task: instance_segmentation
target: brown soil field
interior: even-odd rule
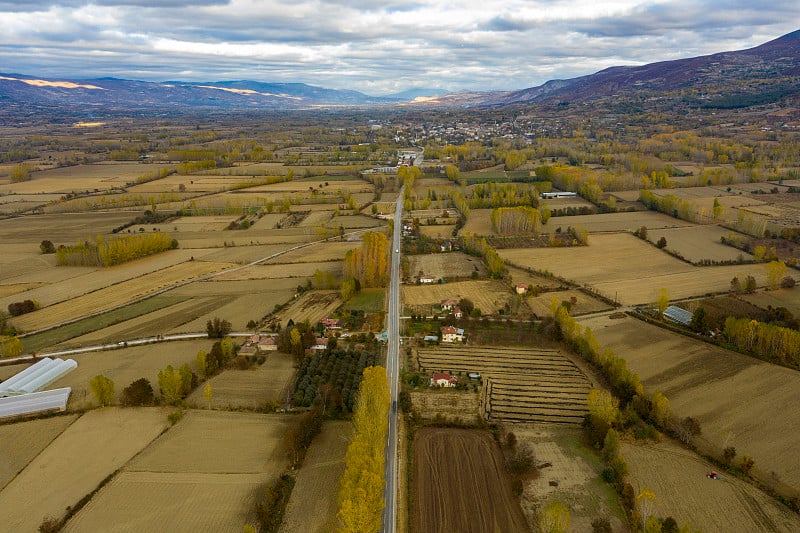
[[[332,241],[315,244],[296,250],[290,251],[266,262],[263,264],[296,263],[307,263],[333,261],[342,261],[347,251],[360,247],[360,242],[346,242]]]
[[[192,175],[182,175],[174,174],[167,177],[126,188],[130,192],[144,194],[155,194],[163,192],[176,192],[180,190],[180,186],[183,185],[186,192],[195,193],[202,193],[215,192],[226,189],[245,181],[242,177],[234,176]]]
[[[37,301],[44,307],[75,298],[113,285],[138,279],[146,275],[174,267],[181,264],[188,265],[192,252],[187,250],[169,250],[155,255],[108,268],[76,267],[51,267],[57,270],[66,270],[63,282],[57,282],[34,288],[9,298],[0,298],[0,306],[5,307],[11,302],[26,299],[32,299]]]
[[[266,357],[266,361],[262,364],[247,370],[229,369],[213,377],[209,380],[211,384],[213,397],[212,404],[212,409],[247,409],[256,410],[265,407],[268,403],[275,402],[283,403],[287,396],[294,372],[294,368],[292,356],[276,352],[270,352]],[[196,408],[207,408],[208,404],[203,395],[204,384],[198,387],[186,400],[187,404]]]
[[[570,509],[570,532],[584,532],[592,530],[591,521],[599,516],[610,520],[614,531],[628,531],[623,519],[624,515],[619,506],[618,498],[612,487],[603,481],[600,476],[603,467],[595,452],[585,447],[583,430],[566,426],[538,424],[507,424],[506,429],[516,435],[518,444],[528,444],[538,464],[550,464],[538,470],[538,474],[526,481],[522,498],[522,508],[530,523],[536,523],[532,511],[535,504],[542,508],[552,501],[559,501]]]
[[[4,297],[9,296],[34,289],[40,287],[43,283],[18,283],[16,284],[8,284],[0,285],[0,297]]]
[[[120,186],[124,186],[127,181],[134,181],[137,177],[170,165],[164,165],[133,163],[105,163],[73,166],[33,172],[31,180],[19,183],[0,185],[0,192],[14,192],[22,194],[37,193],[60,193],[65,194],[74,191],[101,189],[106,190]]]
[[[330,225],[332,227],[337,228],[341,225],[346,230],[350,229],[369,228],[376,228],[376,231],[387,226],[387,222],[383,220],[377,219],[370,216],[358,215],[340,215],[332,219]]]
[[[404,306],[416,306],[439,305],[442,300],[467,298],[473,301],[476,307],[486,314],[494,313],[505,305],[511,297],[511,291],[503,282],[496,280],[477,280],[428,285],[401,285],[402,301]]]
[[[103,288],[41,309],[15,318],[13,324],[19,331],[32,331],[58,324],[64,321],[94,313],[111,309],[175,284],[235,266],[229,263],[215,263],[199,261],[189,261]]]
[[[283,251],[295,245],[293,244],[267,244],[265,245],[249,245],[230,247],[224,247],[204,249],[201,248],[191,249],[191,252],[196,259],[213,262],[228,262],[240,265],[248,264],[262,259]]]
[[[285,303],[291,299],[296,288],[279,291],[272,290],[262,293],[255,292],[252,288],[248,291],[245,286],[248,282],[219,282],[227,284],[237,284],[242,290],[238,293],[232,293],[227,290],[219,305],[215,308],[206,307],[205,312],[170,329],[170,333],[205,331],[206,323],[216,317],[224,318],[232,324],[233,331],[247,331],[246,325],[251,320],[258,322],[261,318],[274,310],[275,305]],[[209,292],[213,292],[212,286]]]
[[[703,433],[696,441],[703,451],[719,456],[725,446],[735,446],[739,454],[751,455],[755,460],[754,473],[765,481],[772,470],[794,491],[800,494],[800,458],[796,453],[796,428],[800,428],[800,411],[794,407],[800,402],[800,373],[683,336],[634,319],[615,320],[599,317],[578,322],[591,328],[602,347],[608,347],[626,360],[629,368],[638,374],[649,393],[659,389],[669,398],[674,415],[679,418],[691,416],[699,420]],[[778,412],[781,416],[767,416]]]
[[[239,218],[238,215],[208,215],[202,216],[179,217],[166,223],[151,226],[157,228],[161,231],[174,233],[176,238],[180,239],[179,235],[183,232],[203,232],[222,231],[226,229],[230,223]],[[148,225],[147,228],[152,227]]]
[[[219,474],[156,472],[121,472],[106,486],[75,516],[65,525],[64,532],[100,531],[117,532],[146,531],[160,531],[167,527],[175,531],[208,531],[232,533],[240,533],[246,524],[255,525],[257,521],[254,511],[259,492],[276,476],[261,473]]]
[[[607,213],[602,214],[555,217],[551,217],[542,229],[543,232],[553,232],[560,226],[563,231],[570,227],[583,227],[591,233],[604,232],[632,232],[643,226],[649,229],[682,227],[693,225],[692,223],[675,218],[653,211],[639,211],[635,212]],[[594,239],[590,237],[589,242],[591,245]]]
[[[497,251],[505,260],[516,265],[550,271],[556,275],[592,287],[610,298],[615,298],[624,305],[642,304],[655,301],[657,290],[662,287],[667,288],[671,300],[703,295],[712,292],[728,292],[731,278],[738,276],[741,280],[749,274],[753,275],[761,287],[765,284],[766,272],[760,265],[740,265],[701,267],[688,264],[677,259],[629,234],[628,233],[591,235],[588,246],[561,248],[505,249]]]
[[[475,393],[432,388],[430,390],[418,391],[410,391],[410,395],[413,409],[422,419],[433,420],[439,417],[452,421],[468,424],[473,424],[481,420],[479,395]]]
[[[248,247],[264,245],[295,244],[318,240],[317,235],[306,228],[291,228],[279,230],[245,230],[208,233],[197,232],[180,234],[180,249],[206,249],[210,248],[225,249],[236,247]]]
[[[480,258],[470,256],[461,252],[451,252],[447,253],[416,255],[408,256],[409,262],[409,272],[412,277],[416,278],[420,271],[427,275],[437,278],[442,278],[447,279],[455,277],[467,278],[471,276],[473,272],[477,272],[483,278],[486,272],[483,262]]]
[[[110,233],[113,228],[129,222],[141,214],[143,210],[96,213],[83,213],[36,215],[0,220],[0,236],[4,245],[8,243],[25,243],[31,245],[31,252],[39,254],[39,244],[42,239],[48,239],[57,244],[71,244],[88,236]]]
[[[655,493],[655,512],[659,517],[673,516],[679,524],[687,523],[702,531],[722,531],[734,533],[749,533],[757,531],[782,532],[792,532],[800,530],[800,518],[793,512],[750,484],[724,473],[721,480],[708,479],[705,475],[716,467],[689,451],[669,442],[663,442],[653,445],[636,445],[623,442],[620,449],[629,466],[629,473],[637,495],[645,486]]]
[[[518,283],[525,283],[533,287],[537,286],[543,289],[550,289],[562,287],[564,285],[558,280],[530,273],[523,269],[511,266],[507,266],[509,276],[512,286]]]
[[[247,267],[213,277],[215,282],[224,281],[263,280],[294,279],[294,288],[301,284],[305,284],[305,279],[313,276],[316,270],[328,271],[337,274],[341,273],[342,263],[338,261],[326,261],[314,263],[289,263],[261,264]]]
[[[572,208],[580,208],[585,207],[591,209],[592,211],[596,211],[596,206],[590,202],[579,197],[580,198],[554,198],[542,200],[540,201],[542,205],[554,210]]]
[[[115,382],[115,401],[119,401],[124,388],[137,379],[144,377],[150,380],[156,393],[158,392],[157,373],[169,364],[176,368],[187,362],[193,367],[196,354],[201,349],[209,352],[213,343],[210,339],[176,341],[129,347],[108,351],[77,354],[70,356],[78,363],[78,367],[52,384],[50,388],[73,387],[68,407],[78,409],[91,405],[96,405],[89,386],[89,381],[98,374],[102,374]],[[23,366],[16,366],[21,371]]]
[[[489,433],[473,430],[434,428],[421,428],[414,437],[414,467],[412,497],[412,522],[414,531],[437,532],[485,532],[489,531],[526,532],[528,528],[519,505],[510,490],[510,483],[506,476],[501,452]]]
[[[677,252],[685,259],[694,263],[698,263],[704,260],[717,261],[735,261],[741,258],[746,261],[754,260],[752,255],[721,243],[721,237],[727,237],[731,231],[715,225],[704,225],[670,229],[660,229],[648,230],[648,240],[653,243],[658,242],[660,238],[665,237],[667,244],[666,249]]]
[[[342,304],[338,291],[329,291],[313,290],[305,293],[288,306],[277,313],[276,319],[280,321],[282,327],[286,327],[289,319],[297,323],[307,320],[313,325],[328,316]]]
[[[308,226],[312,227],[321,226],[330,226],[331,220],[334,214],[334,210],[322,210],[320,211],[313,211],[299,224],[302,226]]]
[[[770,305],[775,308],[780,307],[784,307],[792,313],[796,317],[800,316],[800,292],[796,289],[779,289],[772,291],[760,291],[756,293],[748,295],[742,295],[741,298],[753,304],[765,309]],[[793,275],[796,280],[800,277],[796,272],[788,271],[788,275]]]
[[[420,226],[419,230],[421,235],[431,238],[444,239],[450,238],[456,226],[454,225],[434,225],[432,226]]]
[[[250,229],[272,229],[276,228],[279,223],[284,220],[288,216],[284,213],[267,213],[257,219],[252,225]]]
[[[351,439],[352,427],[348,421],[328,421],[323,426],[322,432],[315,438],[305,458],[303,466],[297,473],[295,486],[286,509],[279,533],[323,533],[335,531],[338,523],[336,516],[338,510],[337,499],[340,479],[344,471],[344,459],[347,447]]]
[[[0,491],[43,450],[71,424],[77,419],[79,415],[64,415],[40,419],[30,420],[8,424],[0,425],[0,456],[4,457],[0,464]]]
[[[467,221],[459,232],[460,236],[476,234],[477,235],[488,235],[494,233],[492,227],[490,216],[491,216],[492,209],[471,209],[467,218]]]
[[[571,303],[570,314],[574,316],[608,310],[614,308],[599,299],[589,296],[576,288],[570,290],[562,291],[546,292],[534,297],[527,298],[526,301],[531,311],[539,317],[551,316],[550,303],[553,297],[557,297],[561,301],[571,301],[571,298],[575,298],[575,303]]]
[[[293,417],[286,415],[263,414],[239,412],[199,410],[189,410],[182,420],[135,457],[126,467],[126,471],[141,472],[169,472],[180,473],[225,474],[271,473],[277,475],[289,462],[282,440]]]
[[[68,506],[73,506],[86,495],[96,489],[100,482],[120,468],[167,428],[166,410],[159,408],[106,408],[91,411],[83,415],[63,432],[0,492],[0,514],[4,519],[4,527],[11,531],[36,531],[45,516],[62,517]]]
[[[354,193],[359,192],[372,192],[372,185],[365,181],[357,180],[352,180],[328,181],[328,186],[324,186],[325,180],[315,181],[296,180],[252,187],[247,189],[248,192],[298,193],[308,193],[310,185],[324,194],[336,194],[340,190]],[[319,189],[319,183],[323,184],[322,189]]]

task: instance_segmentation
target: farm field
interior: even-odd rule
[[[568,227],[583,227],[591,233],[602,232],[632,232],[644,226],[651,229],[693,226],[695,224],[652,211],[638,211],[634,212],[608,213],[588,215],[580,215],[556,217],[551,217],[542,229],[543,232],[553,232],[560,226],[564,231]],[[588,241],[592,244],[593,238]]]
[[[47,214],[0,220],[0,235],[4,244],[17,243],[31,245],[30,252],[39,255],[38,246],[42,239],[48,239],[57,244],[71,244],[88,236],[110,233],[112,229],[128,222],[141,215],[143,210],[96,213]]]
[[[233,331],[247,331],[246,325],[251,320],[258,322],[262,317],[274,310],[275,306],[289,301],[294,293],[292,289],[274,290],[258,293],[246,287],[247,282],[203,282],[212,284],[223,283],[227,285],[234,284],[238,285],[236,293],[228,287],[220,291],[217,298],[218,304],[215,308],[209,305],[202,306],[203,313],[186,316],[186,320],[169,329],[169,333],[192,332],[200,332],[205,331],[207,321],[217,317],[224,318],[231,323]],[[215,287],[209,287],[208,292],[213,294]]]
[[[19,194],[42,193],[58,193],[65,194],[73,191],[92,190],[108,190],[114,187],[124,186],[127,181],[134,181],[139,176],[171,166],[164,165],[133,163],[100,163],[96,164],[82,165],[51,169],[34,172],[31,180],[19,183],[0,185],[0,192],[15,192]]]
[[[448,224],[441,224],[437,225],[427,225],[419,227],[420,234],[426,237],[440,239],[446,239],[451,237],[456,226]]]
[[[780,307],[784,307],[792,313],[795,317],[800,316],[800,291],[793,289],[780,289],[772,291],[760,291],[753,294],[739,296],[743,299],[753,304],[766,309],[770,305],[775,308]],[[800,274],[792,270],[788,270],[787,275],[793,276],[796,280],[800,280]]]
[[[512,285],[512,286],[518,283],[524,283],[529,285],[529,287],[539,287],[542,289],[552,289],[564,286],[559,280],[550,278],[527,272],[526,270],[512,266],[507,266],[508,272]]]
[[[254,507],[259,491],[279,473],[288,463],[281,441],[287,427],[287,417],[258,414],[192,410],[175,426],[156,440],[132,461],[67,524],[66,531],[80,531],[101,529],[127,531],[159,530],[165,523],[186,525],[188,530],[241,531],[244,524],[255,524]]]
[[[701,267],[688,264],[677,259],[629,234],[604,234],[590,236],[588,246],[561,248],[505,249],[497,250],[501,257],[518,266],[550,271],[557,276],[590,286],[607,296],[615,298],[624,305],[636,305],[654,301],[659,287],[667,288],[671,299],[678,299],[704,295],[710,292],[728,292],[731,278],[738,276],[741,280],[748,275],[753,275],[760,287],[766,283],[766,271],[762,265],[734,265]]]
[[[602,348],[608,347],[627,361],[628,368],[639,374],[646,391],[661,390],[670,400],[673,413],[678,417],[692,416],[698,420],[703,434],[695,440],[703,452],[720,455],[724,446],[735,446],[739,454],[747,454],[755,459],[754,473],[765,481],[769,472],[773,471],[796,493],[800,493],[800,459],[796,453],[795,428],[800,427],[800,411],[794,408],[800,401],[800,373],[717,347],[630,318],[612,321],[605,317],[579,320],[580,325],[591,327]],[[765,413],[780,413],[780,416],[765,416]]]
[[[505,474],[501,452],[489,433],[473,430],[437,428],[420,428],[414,437],[413,463],[414,467],[412,495],[412,522],[414,531],[457,531],[467,533],[473,532],[500,531],[511,533],[529,531],[519,505],[510,490],[510,483]]]
[[[31,331],[46,328],[74,318],[111,309],[178,283],[233,267],[231,263],[216,263],[197,261],[189,261],[140,276],[140,277],[105,287],[90,293],[67,300],[15,318],[13,324],[20,331]]]
[[[472,392],[466,392],[444,389],[433,388],[425,391],[415,390],[409,391],[413,410],[421,419],[432,420],[442,417],[446,420],[455,420],[467,424],[473,424],[481,420],[479,394]]]
[[[282,327],[286,327],[289,319],[297,323],[307,320],[313,325],[332,313],[342,304],[338,291],[328,291],[314,290],[305,293],[275,315],[275,319],[281,323]]]
[[[655,504],[656,514],[662,517],[673,516],[679,524],[687,523],[701,531],[722,531],[734,533],[750,533],[755,531],[792,532],[800,530],[800,517],[752,485],[724,473],[721,480],[708,479],[705,474],[716,468],[693,453],[667,441],[652,445],[638,445],[622,442],[620,449],[621,455],[626,459],[635,490],[639,493],[642,487],[650,488],[656,496]]]
[[[292,263],[307,263],[333,261],[340,261],[344,259],[346,252],[360,246],[360,242],[346,242],[333,241],[314,244],[297,250],[290,251],[266,262],[263,264]]]
[[[522,508],[530,523],[536,523],[531,511],[534,503],[544,507],[551,501],[559,501],[570,509],[570,527],[567,531],[582,532],[592,530],[591,521],[598,517],[609,518],[614,531],[626,531],[623,512],[618,504],[618,497],[611,486],[604,482],[600,477],[603,466],[595,452],[584,445],[584,433],[582,429],[558,425],[528,424],[515,424],[506,428],[517,436],[517,443],[529,445],[538,463],[550,465],[540,468],[538,474],[526,482],[522,498]],[[549,484],[556,481],[556,486]]]
[[[422,285],[401,285],[402,301],[405,307],[439,305],[442,300],[467,298],[473,301],[474,305],[485,314],[492,314],[505,305],[511,297],[511,291],[503,282],[496,280],[477,280],[475,281],[462,281],[442,284]]]
[[[158,394],[157,373],[169,364],[176,368],[187,362],[192,368],[197,352],[201,349],[209,352],[213,343],[209,338],[198,340],[174,341],[121,348],[115,350],[77,354],[70,357],[78,363],[78,367],[52,384],[49,388],[72,387],[68,409],[78,409],[90,405],[96,405],[89,387],[89,380],[100,373],[115,382],[115,401],[119,401],[124,388],[137,379],[144,377],[150,380],[156,393]],[[14,365],[18,372],[23,369],[23,365]]]
[[[492,209],[470,209],[466,222],[459,232],[459,236],[465,236],[474,234],[479,235],[489,235],[494,233],[491,222],[491,218]]]
[[[247,370],[228,369],[210,379],[213,394],[212,409],[244,409],[257,410],[265,407],[268,403],[277,402],[282,403],[286,397],[294,372],[293,360],[291,355],[271,351],[266,357],[266,361],[262,364]],[[207,408],[208,404],[203,395],[203,386],[198,386],[186,399],[187,404],[197,408]]]
[[[480,399],[480,412],[486,419],[516,422],[543,422],[573,424],[581,424],[584,416],[587,412],[586,397],[593,384],[579,367],[557,350],[540,348],[457,346],[442,346],[438,348],[418,348],[413,363],[420,372],[445,371],[458,374],[465,380],[468,372],[479,372],[482,377],[482,389]]]
[[[334,261],[324,261],[326,262],[308,263],[285,263],[263,264],[248,266],[237,270],[216,275],[213,277],[214,282],[231,281],[263,280],[274,279],[291,278],[295,279],[312,277],[316,270],[329,271],[336,273],[340,272],[342,267],[341,263]],[[295,287],[302,283],[295,281]]]
[[[288,504],[279,533],[325,533],[336,530],[337,522],[336,515],[338,509],[337,500],[340,479],[344,471],[344,460],[348,444],[351,439],[352,427],[350,423],[345,421],[329,421],[324,424],[321,432],[315,439],[305,458],[303,466],[297,473],[297,480]]]
[[[351,310],[361,310],[367,313],[382,313],[385,309],[385,301],[386,291],[382,288],[370,288],[363,289],[344,304],[342,309]]]
[[[81,498],[90,493],[108,476],[121,467],[162,432],[167,427],[166,410],[159,408],[105,408],[88,412],[75,421],[48,446],[12,481],[0,493],[0,513],[4,518],[4,527],[14,531],[36,531],[45,516],[62,517],[68,506],[74,506]]]
[[[449,279],[454,277],[461,278],[469,278],[473,272],[477,272],[479,276],[484,277],[486,272],[483,261],[479,258],[470,256],[461,252],[444,253],[415,255],[407,256],[409,263],[409,272],[412,277],[416,277],[421,273],[438,278]]]
[[[526,301],[531,311],[539,317],[551,316],[550,303],[553,297],[557,298],[561,301],[566,301],[570,302],[570,314],[574,316],[608,310],[614,308],[599,299],[589,296],[580,290],[574,289],[569,290],[548,292],[527,298]],[[572,304],[572,298],[576,299]]]
[[[745,261],[754,260],[752,255],[733,247],[722,244],[720,238],[729,236],[730,231],[715,225],[703,225],[669,229],[662,229],[648,230],[647,234],[649,242],[656,243],[662,237],[666,239],[667,244],[666,249],[677,252],[684,258],[693,263],[698,263],[704,260],[713,261],[736,261],[741,258]]]
[[[35,419],[8,424],[0,425],[0,455],[4,458],[0,464],[0,491],[4,487],[59,435],[78,418],[78,415],[63,415],[39,419]]]

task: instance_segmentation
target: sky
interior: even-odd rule
[[[150,81],[213,81],[245,79],[266,82],[300,82],[331,88],[356,90],[371,95],[384,95],[415,88],[430,88],[445,92],[523,89],[554,79],[564,79],[592,73],[612,65],[635,65],[753,47],[800,28],[799,0],[503,0],[410,0],[406,2],[367,0],[65,0],[0,0],[0,71],[49,78],[84,79],[107,76]]]

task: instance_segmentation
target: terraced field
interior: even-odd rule
[[[450,347],[418,350],[415,363],[422,372],[445,371],[464,374],[477,371],[483,378],[483,388],[481,396],[481,414],[489,420],[500,420],[518,422],[542,422],[566,424],[580,424],[587,412],[586,397],[592,385],[586,375],[570,360],[557,350],[491,346],[493,347]]]

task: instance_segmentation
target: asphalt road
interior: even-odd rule
[[[397,494],[398,460],[397,451],[398,443],[397,426],[398,420],[397,399],[398,395],[400,339],[399,333],[400,295],[399,287],[400,271],[400,254],[402,226],[403,190],[401,190],[397,200],[394,218],[394,228],[391,247],[392,259],[389,289],[389,302],[387,318],[387,329],[388,339],[386,365],[391,399],[387,437],[385,469],[385,485],[384,494],[385,506],[383,514],[383,531],[387,533],[395,533],[397,518]]]

